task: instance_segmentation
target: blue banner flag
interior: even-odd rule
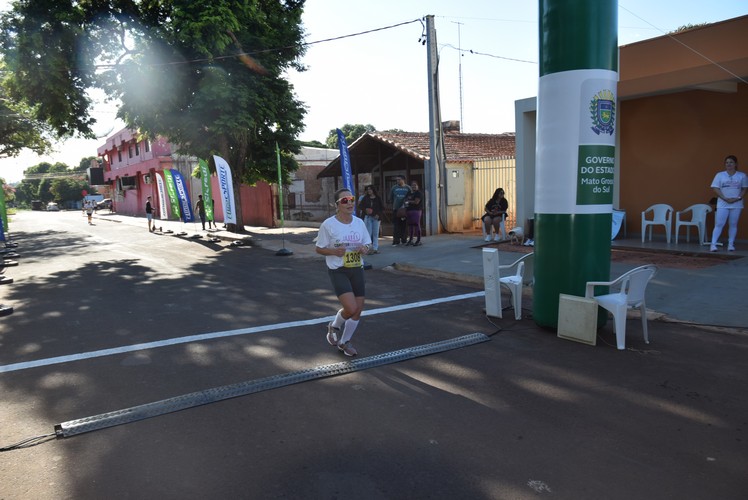
[[[181,206],[182,218],[185,223],[190,222],[194,222],[195,219],[188,193],[181,173],[177,169],[172,169],[171,171],[174,184],[180,205]]]
[[[351,191],[355,198],[354,182],[353,184],[350,158],[347,143],[344,134],[340,129],[337,129],[338,143],[340,151],[340,158],[343,186]]]

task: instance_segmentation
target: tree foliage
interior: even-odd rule
[[[14,3],[14,9],[3,18],[0,33],[0,47],[13,74],[8,85],[14,100],[35,104],[35,117],[48,122],[59,136],[75,133],[91,136],[93,123],[87,89],[97,86],[122,103],[117,115],[129,126],[150,137],[163,136],[178,147],[180,153],[210,159],[214,153],[220,155],[231,165],[237,201],[239,184],[276,180],[275,144],[281,148],[285,172],[298,168],[292,154],[299,151],[297,137],[303,126],[304,108],[283,76],[287,68],[303,69],[298,61],[304,52],[301,22],[304,0],[261,0],[196,2],[192,0],[26,0]]]
[[[2,186],[4,196],[6,203],[15,201],[15,193],[16,191],[14,187],[6,183],[6,180],[0,176],[0,186]]]
[[[33,108],[24,103],[13,102],[10,98],[6,82],[8,77],[3,63],[0,59],[0,158],[15,157],[24,149],[28,149],[40,155],[48,153],[51,149],[51,143],[45,135],[49,128],[46,123],[35,120]]]
[[[314,140],[310,141],[301,141],[300,144],[302,146],[318,148],[328,148],[328,146],[317,140]]]
[[[90,192],[91,189],[86,181],[81,179],[67,178],[52,179],[49,186],[49,192],[53,200],[62,203],[73,201],[78,201],[83,197],[82,192],[85,190]]]
[[[91,193],[95,192],[95,189],[88,185],[85,172],[79,169],[71,168],[67,164],[59,162],[52,164],[48,162],[42,162],[28,168],[23,172],[25,177],[16,187],[15,192],[17,204],[28,207],[32,200],[40,200],[44,202],[55,201],[63,203],[68,202],[74,202],[80,200],[84,189]],[[84,160],[80,160],[82,165]]]
[[[362,124],[346,124],[339,128],[342,131],[348,145],[352,144],[356,140],[368,132],[373,132],[377,129],[373,125],[369,124],[364,125]],[[338,143],[337,129],[331,129],[326,140],[327,147],[335,149],[339,148]]]
[[[82,158],[81,159],[77,167],[73,167],[72,170],[78,172],[87,172],[88,168],[92,167],[92,162],[95,162],[97,166],[101,167],[102,163],[102,158],[94,156],[90,156]]]
[[[711,23],[703,22],[705,23],[692,24],[688,23],[690,24],[683,25],[667,33],[670,34],[675,34],[680,33],[691,30],[697,28],[709,25]]]

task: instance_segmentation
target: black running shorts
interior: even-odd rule
[[[337,269],[327,269],[335,292],[338,297],[345,293],[352,293],[357,297],[365,297],[365,282],[364,271],[362,267],[350,268],[341,267]]]

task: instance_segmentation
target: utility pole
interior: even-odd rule
[[[465,23],[451,21],[458,25],[458,55],[459,89],[460,116],[460,132],[462,132],[464,124],[463,109],[463,88],[462,71],[461,60],[463,56],[461,49],[461,25]]]
[[[435,28],[433,15],[426,15],[426,22],[428,87],[429,109],[429,157],[428,165],[424,165],[424,177],[426,206],[425,221],[427,235],[438,235],[439,219],[439,209],[446,199],[446,194],[439,191],[443,187],[439,182],[439,178],[443,179],[442,172],[444,161],[442,153],[443,147],[441,140],[441,123],[438,80],[438,54]]]

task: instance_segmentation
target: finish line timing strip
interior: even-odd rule
[[[349,361],[335,363],[239,383],[217,387],[128,408],[65,422],[55,425],[53,434],[58,438],[63,438],[125,424],[203,405],[308,381],[336,376],[460,348],[488,341],[490,337],[482,333],[472,333],[461,337],[402,349],[395,351]]]
[[[175,345],[229,337],[297,327],[314,325],[331,321],[335,316],[327,316],[320,318],[289,322],[239,329],[180,337],[145,343],[73,354],[5,365],[0,365],[0,373],[10,372],[83,360]],[[471,293],[374,309],[362,312],[362,316],[368,316],[412,309],[450,302],[485,296],[485,291]]]

